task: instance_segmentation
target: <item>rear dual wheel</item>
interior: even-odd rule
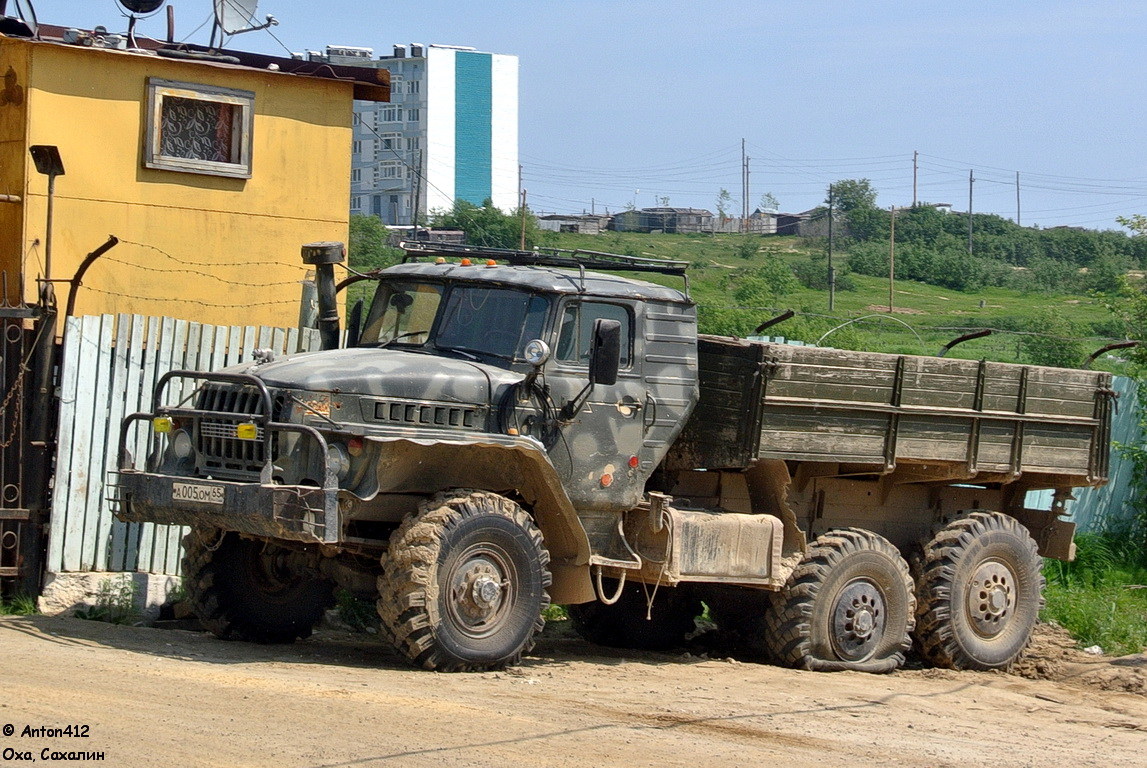
[[[1036,544],[1023,526],[1015,519],[997,512],[976,511],[947,525],[925,547],[918,589],[919,609],[915,638],[922,653],[931,663],[942,667],[977,670],[1008,670],[1026,649],[1043,603],[1044,580]]]
[[[907,565],[896,548],[884,538],[869,531],[848,528],[831,531],[815,540],[780,592],[773,597],[765,611],[763,635],[767,652],[775,662],[791,667],[822,671],[851,670],[884,673],[900,667],[911,644],[910,633],[914,625],[915,597]]]

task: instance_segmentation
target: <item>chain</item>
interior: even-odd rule
[[[19,398],[18,402],[22,403],[22,385],[25,375],[29,370],[26,365],[21,364],[19,373],[12,387],[0,405],[0,413],[7,413],[8,407],[14,396]],[[11,433],[7,439],[0,443],[0,449],[6,449],[11,446],[20,432],[21,412],[17,409],[16,417],[13,420],[13,424]]]

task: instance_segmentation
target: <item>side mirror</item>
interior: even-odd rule
[[[593,340],[589,370],[590,384],[614,385],[617,380],[620,363],[621,341],[621,321],[600,318],[594,321]]]

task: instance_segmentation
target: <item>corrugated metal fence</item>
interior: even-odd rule
[[[102,315],[67,319],[61,374],[59,435],[47,563],[48,571],[131,571],[178,574],[182,527],[147,524],[126,524],[112,518],[105,488],[106,472],[115,467],[121,420],[126,414],[149,409],[155,382],[166,372],[177,369],[212,370],[250,360],[254,349],[269,348],[280,354],[318,349],[317,332],[249,326],[216,326],[168,318],[121,315]],[[144,453],[146,437],[141,429],[129,445],[136,457]],[[170,396],[189,396],[192,384],[175,382]]]

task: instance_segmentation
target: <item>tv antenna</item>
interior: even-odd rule
[[[222,46],[225,37],[249,32],[262,30],[278,25],[278,21],[271,15],[266,15],[264,23],[260,24],[255,24],[255,17],[257,10],[258,0],[214,0],[215,20],[212,30],[210,47],[215,48],[215,35],[219,32],[219,45]]]
[[[165,0],[116,0],[126,11],[129,19],[127,33],[127,40],[129,48],[138,48],[135,37],[135,27],[138,20],[154,14],[163,6]]]

